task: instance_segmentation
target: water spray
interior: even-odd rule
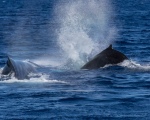
[[[92,57],[96,54],[103,50],[103,49],[107,47],[114,41],[114,37],[116,33],[116,31],[115,26],[111,24],[113,20],[111,17],[113,13],[112,10],[110,2],[107,0],[75,0],[77,1],[72,1],[66,2],[57,6],[57,13],[59,20],[60,26],[58,31],[57,42],[60,48],[63,52],[63,57],[65,57],[67,62],[66,65],[69,67],[80,67]]]

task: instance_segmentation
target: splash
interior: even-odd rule
[[[59,18],[60,26],[59,30],[58,31],[58,36],[57,40],[58,44],[62,50],[63,51],[63,55],[66,59],[68,65],[73,67],[79,67],[89,60],[90,57],[92,57],[99,52],[110,45],[114,40],[115,35],[116,33],[116,29],[114,25],[111,23],[113,23],[112,14],[113,14],[110,2],[107,0],[77,0],[75,1],[67,1],[66,3],[60,4],[57,7],[57,12],[56,12]]]

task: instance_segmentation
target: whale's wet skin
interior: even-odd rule
[[[0,77],[0,119],[86,119],[111,119],[115,120],[126,119],[137,120],[150,119],[150,48],[149,50],[150,37],[149,33],[150,29],[149,17],[150,5],[150,0],[134,0],[126,1],[117,0],[113,1],[103,0],[82,0],[72,1],[62,0],[47,0],[43,1],[39,0],[33,1],[21,0],[23,1],[15,0],[10,1],[4,0],[0,2]],[[86,70],[79,69],[83,66],[96,55],[107,48],[111,43],[114,49],[124,54],[129,58],[114,65],[108,64],[98,69]],[[25,66],[27,65],[31,70],[30,74],[22,74],[29,76],[22,79],[18,79],[15,74],[14,67],[11,71],[6,67],[9,55],[12,55],[11,59],[18,65]],[[24,70],[19,67],[19,73],[26,73]],[[2,75],[2,73],[10,73],[7,75]]]
[[[31,73],[35,73],[36,71],[35,67],[30,63],[28,62],[26,62],[14,60],[11,58],[9,56],[5,66],[4,67],[2,71],[1,75],[4,75],[11,76],[11,74],[14,74],[14,77],[20,80],[29,79],[29,74]]]
[[[105,67],[107,65],[116,65],[124,61],[124,60],[128,60],[128,58],[122,53],[118,51],[113,49],[111,44],[110,46],[97,55],[91,60],[86,63],[83,67],[80,68],[83,69],[97,69],[103,67]]]

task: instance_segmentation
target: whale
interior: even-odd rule
[[[36,71],[36,70],[35,66],[28,62],[21,61],[19,60],[15,60],[9,57],[8,58],[6,64],[2,70],[2,73],[0,74],[5,75],[12,75],[10,74],[14,73],[14,77],[18,79],[18,80],[29,79],[29,74],[31,73],[35,73]]]
[[[124,60],[128,60],[128,57],[119,51],[116,50],[112,48],[112,43],[110,46],[98,54],[91,60],[86,63],[86,64],[81,67],[81,69],[90,69],[88,70],[93,69],[98,69],[106,66],[107,65],[115,65],[124,61]]]

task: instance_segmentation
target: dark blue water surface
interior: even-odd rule
[[[150,1],[148,0],[95,0],[81,0],[77,1],[69,0],[0,0],[0,68],[2,69],[5,64],[7,59],[7,54],[18,60],[30,60],[42,66],[42,68],[37,68],[37,75],[31,75],[30,80],[18,80],[13,77],[6,80],[1,78],[0,85],[0,119],[50,119],[58,120],[73,119],[106,120],[110,119],[115,120],[146,120],[150,119]],[[90,59],[93,50],[95,54],[109,46],[111,42],[114,48],[124,53],[130,60],[122,63],[117,66],[110,66],[96,70],[79,70],[86,61],[87,55]],[[98,45],[98,49],[91,46]]]

